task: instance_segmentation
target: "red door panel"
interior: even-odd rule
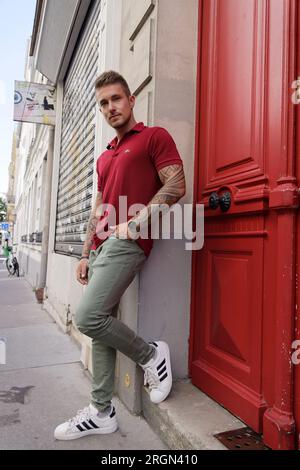
[[[239,221],[243,225],[244,231],[239,233],[239,239],[232,236],[229,219],[221,225],[208,220],[205,231],[205,246],[197,255],[196,265],[200,268],[196,275],[200,282],[196,295],[196,303],[201,314],[195,318],[194,329],[201,333],[194,346],[194,356],[198,359],[193,362],[192,373],[194,384],[219,401],[225,408],[234,409],[236,414],[246,420],[254,429],[259,429],[261,414],[267,406],[261,394],[261,372],[262,364],[261,355],[262,333],[262,289],[263,239],[260,233],[249,236],[248,229],[252,222],[251,217]]]
[[[265,50],[264,27],[266,20],[266,2],[231,0],[211,0],[203,2],[203,20],[201,74],[201,87],[200,124],[201,134],[199,151],[201,155],[200,178],[201,189],[203,194],[217,185],[239,182],[257,176],[264,176],[265,171],[262,134],[263,120],[264,81],[266,71],[264,65]],[[250,187],[240,188],[238,200],[243,201],[243,192],[246,198]]]

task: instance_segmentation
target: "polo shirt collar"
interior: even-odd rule
[[[135,126],[130,129],[125,135],[132,132],[138,132],[138,133],[142,131],[145,127],[143,122],[138,122]],[[108,144],[106,148],[109,149],[115,146],[115,145],[117,141],[117,137],[113,138]]]
[[[133,131],[137,132],[141,132],[144,128],[145,127],[143,123],[144,122],[140,122],[136,124],[129,132]]]

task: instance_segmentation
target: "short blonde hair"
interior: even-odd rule
[[[98,76],[95,82],[95,89],[98,89],[108,85],[119,83],[123,88],[127,96],[130,96],[131,94],[128,84],[124,77],[117,72],[110,70],[111,71],[107,71],[103,72],[99,77]]]

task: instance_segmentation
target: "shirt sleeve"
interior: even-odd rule
[[[150,155],[154,165],[157,171],[161,170],[163,167],[168,166],[174,164],[178,164],[183,165],[183,162],[180,156],[175,143],[172,137],[166,129],[162,128],[158,128],[152,135],[150,139]]]

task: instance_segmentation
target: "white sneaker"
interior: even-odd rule
[[[150,393],[150,399],[152,402],[157,404],[166,399],[170,392],[172,387],[172,377],[169,348],[166,342],[160,341],[155,342],[148,342],[156,348],[156,357],[145,364],[139,364],[144,370],[144,385],[149,385]]]
[[[54,433],[54,437],[59,440],[70,440],[79,438],[91,434],[107,434],[115,432],[118,428],[115,409],[111,404],[111,409],[108,415],[104,417],[98,417],[98,411],[91,403],[89,406],[77,412],[76,416],[56,427]]]

